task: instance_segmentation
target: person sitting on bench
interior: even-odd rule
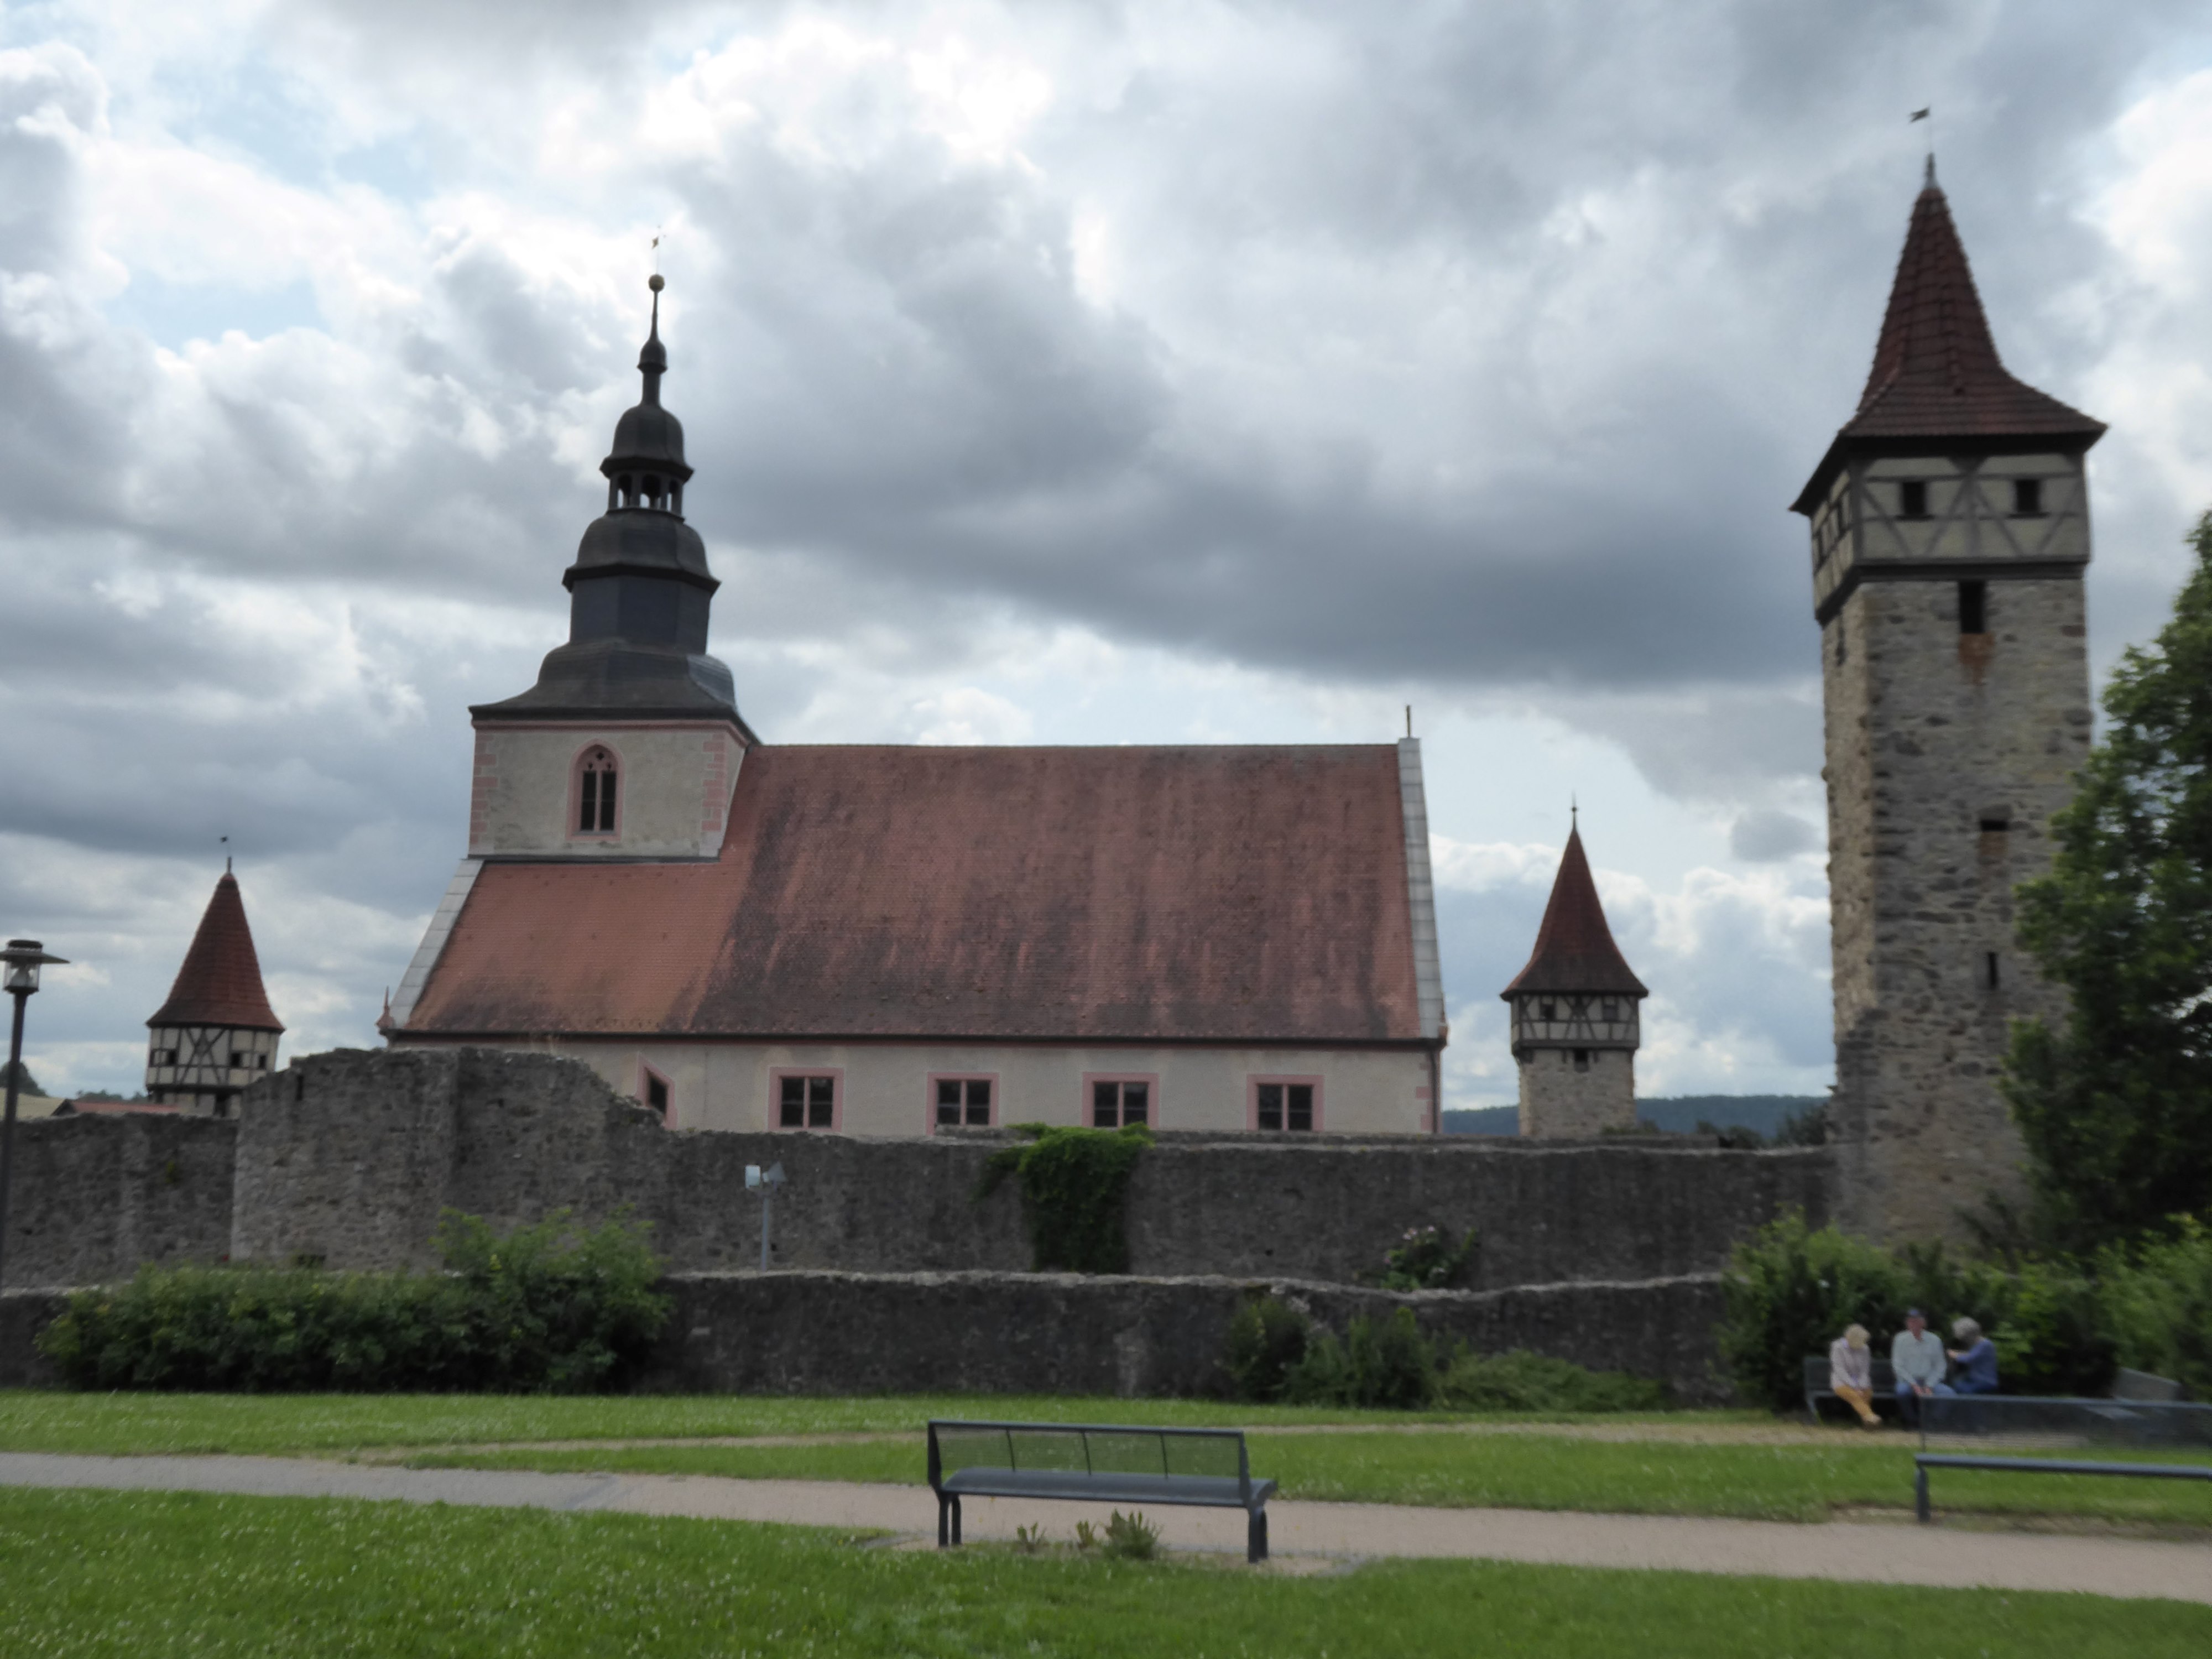
[[[1908,1427],[1917,1427],[1920,1421],[1920,1401],[1932,1396],[1952,1395],[1954,1391],[1946,1383],[1947,1356],[1941,1339],[1928,1332],[1923,1311],[1917,1308],[1907,1310],[1906,1328],[1894,1335],[1890,1353],[1901,1421]]]
[[[1957,1378],[1951,1390],[1960,1395],[1994,1394],[1998,1391],[1997,1352],[1992,1341],[1983,1332],[1976,1321],[1963,1316],[1954,1322],[1951,1334],[1960,1346],[1949,1351],[1948,1357],[1957,1368]]]
[[[1869,1334],[1863,1325],[1854,1323],[1830,1346],[1830,1390],[1855,1411],[1863,1427],[1879,1427],[1879,1419],[1871,1404],[1872,1381]]]

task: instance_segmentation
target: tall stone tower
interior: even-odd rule
[[[1986,1196],[2019,1192],[2021,1143],[1997,1085],[2013,1018],[2063,1013],[2061,996],[2035,975],[2014,943],[2013,890],[2050,865],[2050,818],[2067,800],[2092,734],[2081,577],[2091,553],[2085,458],[2104,426],[2018,380],[2002,368],[1933,165],[1912,216],[1865,392],[1793,507],[1810,520],[1814,599],[1821,631],[1838,1080],[1831,1104],[1844,1224],[1880,1238],[1946,1237]]]
[[[176,1105],[194,1115],[227,1116],[235,1095],[273,1069],[283,1028],[268,1001],[238,884],[228,868],[218,881],[167,1000],[148,1022],[149,1032],[146,1091],[153,1102]]]
[[[1511,1009],[1512,1050],[1519,1072],[1519,1131],[1522,1136],[1585,1136],[1636,1126],[1633,1057],[1639,1042],[1639,1003],[1648,992],[1624,960],[1608,929],[1577,827],[1571,833],[1530,960],[1502,994]]]

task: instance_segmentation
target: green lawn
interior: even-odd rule
[[[205,1395],[0,1389],[0,1449],[129,1454],[318,1452],[543,1440],[732,1437],[859,1432],[919,1432],[930,1417],[1198,1425],[1387,1424],[1467,1420],[1465,1414],[1255,1406],[1206,1401],[991,1395],[789,1397],[728,1395],[611,1396]],[[1735,1412],[1533,1420],[1769,1422],[1763,1413]]]
[[[1381,1432],[1342,1434],[1258,1433],[1249,1442],[1254,1472],[1279,1481],[1283,1498],[1711,1516],[1792,1521],[1824,1521],[1839,1508],[1911,1505],[1911,1445],[1902,1440],[1869,1445],[1840,1437],[1833,1447],[1609,1442],[1541,1434],[1485,1435]],[[785,1446],[664,1446],[427,1454],[408,1460],[416,1466],[641,1472],[921,1484],[926,1476],[920,1438],[913,1442]],[[1946,1512],[2066,1516],[2212,1528],[2212,1484],[1942,1472],[1935,1475],[1935,1499]],[[2172,1462],[2170,1455],[2098,1453],[2098,1456]]]
[[[13,1656],[288,1655],[467,1656],[911,1656],[920,1659],[1048,1656],[1289,1656],[1497,1653],[1548,1659],[1769,1659],[1910,1653],[1923,1659],[2157,1659],[2212,1651],[2212,1608],[2171,1602],[1473,1563],[1395,1563],[1306,1579],[1189,1561],[1130,1564],[977,1548],[951,1556],[865,1548],[823,1532],[682,1520],[285,1499],[3,1490],[0,1501],[0,1651]]]

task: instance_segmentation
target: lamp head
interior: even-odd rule
[[[67,960],[44,952],[40,940],[10,939],[0,952],[0,990],[24,997],[39,990],[40,967],[45,964],[62,964]]]

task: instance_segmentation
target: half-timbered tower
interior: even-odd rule
[[[1639,1003],[1648,991],[1627,965],[1610,933],[1577,828],[1571,830],[1530,960],[1502,994],[1511,1010],[1512,1050],[1519,1071],[1519,1128],[1522,1136],[1583,1136],[1633,1127],[1636,1122],[1633,1060],[1639,1041]]]
[[[1810,520],[1813,593],[1821,631],[1838,1079],[1831,1108],[1844,1224],[1881,1237],[1942,1236],[1989,1194],[2016,1192],[2021,1146],[1997,1087],[2011,1020],[2063,1007],[2014,945],[2013,890],[2050,865],[2050,818],[2068,799],[2092,735],[2082,576],[2091,554],[2086,458],[2103,424],[2014,379],[2002,365],[1933,164],[1913,210],[1865,392],[1793,506]]]
[[[149,1021],[149,1042],[146,1086],[150,1100],[201,1115],[228,1116],[233,1097],[272,1069],[283,1028],[268,1001],[238,884],[228,867],[216,885],[167,1000]]]

